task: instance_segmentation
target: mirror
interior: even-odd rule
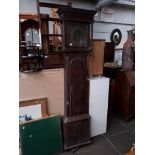
[[[30,42],[32,46],[33,45],[41,46],[41,41],[39,27],[39,22],[37,18],[37,15],[29,15],[23,14],[21,15],[20,16],[20,42],[28,42],[30,45]]]
[[[19,22],[20,31],[19,35],[20,35],[19,54],[19,68],[21,72],[31,72],[38,71],[42,70],[43,66],[43,60],[41,46],[41,41],[39,28],[38,15],[30,14],[20,14],[20,24]]]
[[[113,42],[115,45],[116,46],[118,46],[120,43],[122,38],[122,34],[120,30],[118,29],[114,29],[111,33],[110,39],[112,43]]]
[[[30,43],[35,44],[39,46],[40,45],[40,41],[39,34],[38,30],[34,28],[29,28],[25,31],[24,35],[25,37],[25,41],[28,42],[32,42]]]
[[[60,52],[62,47],[62,41],[61,28],[61,24],[59,20],[59,17],[57,13],[57,8],[44,8],[40,7],[40,13],[39,11],[40,17],[41,33],[42,45],[43,53],[46,54],[51,54],[56,52]]]

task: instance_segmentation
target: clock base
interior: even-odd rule
[[[66,150],[80,146],[91,143],[90,136],[90,118],[89,114],[82,114],[84,115],[80,115],[71,117],[67,117],[63,119],[63,132],[64,146],[64,150]]]

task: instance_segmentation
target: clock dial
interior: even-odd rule
[[[69,23],[68,27],[67,28],[67,36],[68,34],[67,46],[72,47],[88,47],[88,40],[87,36],[88,38],[87,34],[89,33],[89,29],[88,24],[78,23]]]

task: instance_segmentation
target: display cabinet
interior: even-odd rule
[[[90,136],[90,118],[88,108],[89,110],[89,99],[88,97],[89,89],[87,65],[87,57],[89,53],[92,49],[91,41],[92,35],[92,29],[93,17],[96,12],[89,10],[77,9],[67,6],[65,7],[59,7],[57,12],[59,16],[61,24],[62,34],[62,50],[64,59],[65,69],[65,79],[64,83],[65,83],[64,89],[65,95],[65,114],[63,118],[63,130],[64,148],[65,150],[85,144],[91,143]]]
[[[43,62],[42,49],[41,51],[40,45],[39,28],[38,15],[36,14],[20,14],[19,17],[19,26],[20,30],[19,37],[19,53],[20,71],[25,72],[33,72],[42,70],[43,66],[42,64]]]
[[[60,68],[64,67],[63,54],[61,50],[62,48],[62,39],[61,26],[58,14],[57,15],[57,11],[58,7],[64,6],[63,5],[51,3],[41,2],[38,0],[37,1],[37,8],[39,19],[39,26],[41,33],[42,48],[44,60],[43,58],[43,68],[45,69],[56,68]]]

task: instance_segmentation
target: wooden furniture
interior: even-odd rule
[[[93,39],[93,51],[89,54],[88,59],[88,68],[89,76],[99,75],[103,75],[103,71],[104,59],[104,54],[105,40]]]
[[[121,69],[121,66],[116,65],[114,62],[114,60],[115,46],[114,42],[105,42],[105,46],[104,59],[104,65],[103,74],[105,77],[109,77],[110,79],[109,94],[109,101],[108,110],[109,112],[114,111],[115,97],[114,98],[115,94],[115,86],[116,80],[115,82],[117,72]]]
[[[20,123],[19,126],[20,140],[22,155],[55,155],[63,152],[63,146],[61,130],[61,117],[59,116],[50,116],[37,120],[29,121],[25,123]]]
[[[20,45],[19,62],[19,67],[21,72],[30,72],[39,71],[43,69],[57,68],[61,68],[64,67],[63,54],[61,51],[61,38],[60,25],[59,18],[56,12],[58,7],[62,5],[58,5],[54,4],[52,5],[48,5],[49,3],[37,2],[38,9],[38,13],[36,14],[21,14],[19,15],[20,19],[20,31],[19,35]],[[45,14],[40,12],[40,7],[46,7],[50,9],[51,9],[51,14]],[[37,43],[33,40],[36,39],[36,35],[38,35]],[[32,39],[30,39],[29,35],[32,35]],[[26,35],[27,30],[29,34]],[[27,37],[29,41],[27,41]]]
[[[33,28],[37,30],[39,29],[38,15],[36,14],[19,14],[19,26],[20,30],[19,28],[20,31],[19,36],[20,42],[23,41],[24,41],[26,36],[25,37],[25,32],[27,29],[31,29]]]
[[[117,66],[119,65],[115,66],[111,66],[107,67],[109,66],[104,66],[104,76],[107,77],[111,78],[112,79],[116,79],[116,75],[117,73],[121,68],[121,66]]]
[[[43,69],[58,68],[62,68],[64,67],[63,52],[61,51],[62,47],[62,39],[61,26],[58,14],[57,13],[57,9],[62,6],[66,6],[65,5],[55,4],[51,3],[41,2],[38,0],[37,1],[37,8],[39,19],[39,25],[41,33],[42,46],[43,56]],[[41,11],[44,7],[49,13],[50,14],[43,14],[43,12]]]
[[[104,58],[104,76],[114,79],[115,79],[116,75],[116,72],[121,69],[121,66],[119,66],[115,63],[114,62],[114,58],[115,46],[113,42],[105,42]]]
[[[135,146],[134,146],[130,149],[131,150],[124,154],[125,155],[135,155]]]
[[[19,66],[20,71],[25,72],[31,72],[38,71],[42,70],[43,67],[42,62],[42,53],[39,47],[40,47],[39,29],[38,15],[36,14],[20,14],[19,17],[19,29],[20,27],[19,40],[20,44],[19,45]]]
[[[104,60],[105,64],[107,62],[113,62],[114,60],[114,52],[115,46],[113,42],[105,42],[105,46],[104,55]]]
[[[115,102],[115,96],[114,98],[115,94],[115,86],[116,80],[115,81],[116,77],[117,72],[122,68],[120,66],[116,66],[114,67],[104,67],[104,74],[102,74],[106,77],[109,77],[110,78],[109,93],[109,100],[108,111],[111,112],[115,110],[114,106]]]
[[[133,71],[124,71],[122,70],[118,72],[116,76],[115,91],[115,97],[116,101],[115,103],[115,107],[124,117],[127,122],[131,117],[133,117],[135,114],[135,72]]]
[[[135,155],[135,151],[131,151],[125,154],[126,155]]]
[[[91,25],[93,21],[93,17],[96,11],[87,10],[79,9],[72,8],[68,6],[69,7],[59,7],[58,12],[60,19],[62,27],[62,49],[64,58],[65,66],[65,91],[64,89],[65,95],[65,113],[63,119],[63,130],[64,148],[65,150],[85,144],[90,143],[90,117],[88,111],[88,105],[89,107],[88,98],[88,83],[87,76],[88,78],[87,65],[87,58],[88,54],[92,49],[91,43],[92,33],[90,33],[92,29]]]
[[[50,54],[46,54],[44,55],[43,64],[43,69],[48,69],[59,68],[63,68],[64,66],[64,61],[62,53],[58,54],[59,53],[52,53]]]

